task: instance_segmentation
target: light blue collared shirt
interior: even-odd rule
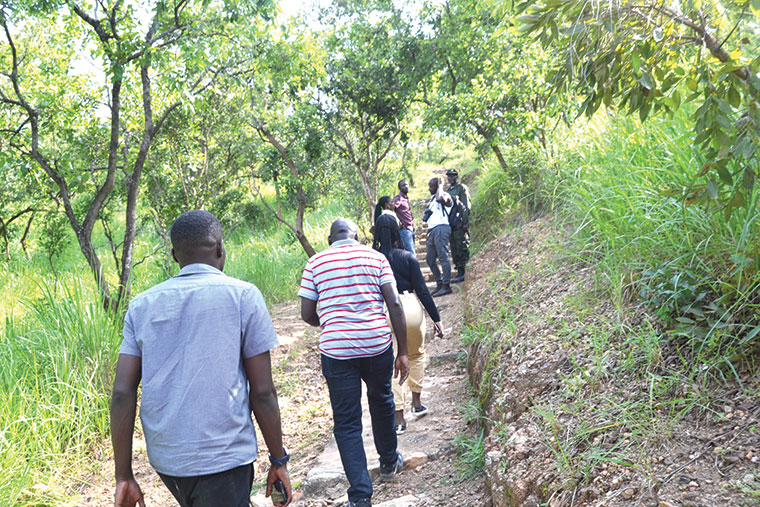
[[[182,268],[179,274],[135,297],[130,304],[125,320],[120,353],[142,357],[142,392],[140,412],[150,463],[160,473],[181,477],[195,476],[220,472],[253,462],[257,455],[257,443],[251,416],[247,378],[243,360],[268,351],[280,345],[261,292],[252,284],[227,276],[208,264],[191,264]]]

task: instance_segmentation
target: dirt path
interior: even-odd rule
[[[491,505],[481,477],[463,483],[454,450],[456,435],[469,430],[462,414],[462,407],[469,398],[465,356],[459,337],[463,319],[463,285],[454,285],[454,293],[436,300],[445,328],[445,337],[433,339],[432,322],[427,317],[426,350],[429,363],[422,398],[430,411],[427,416],[415,420],[407,411],[408,430],[399,439],[399,447],[405,457],[405,469],[392,481],[383,483],[376,480],[373,503],[400,507],[408,505]],[[284,439],[292,455],[289,468],[296,491],[293,506],[337,506],[345,503],[345,485],[338,453],[332,433],[332,417],[327,389],[319,367],[318,332],[301,321],[297,302],[277,305],[270,311],[282,346],[273,351],[272,361],[282,415]],[[176,504],[148,462],[139,422],[135,433],[134,470],[149,506],[172,506]],[[113,482],[113,460],[112,455],[87,477],[79,491],[85,506],[112,506]],[[378,463],[372,440],[365,398],[364,440],[370,468],[376,478]],[[255,481],[263,480],[269,467],[265,448],[256,460]],[[272,501],[264,498],[260,482],[254,485],[253,505],[270,506]],[[424,258],[424,244],[417,257]],[[110,455],[110,446],[103,454]],[[259,433],[259,442],[265,447]]]

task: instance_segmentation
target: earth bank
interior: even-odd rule
[[[667,343],[653,318],[637,308],[615,308],[605,295],[593,269],[562,254],[566,234],[545,217],[517,225],[485,246],[475,258],[467,283],[465,340],[471,344],[468,371],[482,408],[482,422],[486,429],[485,479],[495,506],[647,505],[660,506],[758,505],[760,499],[760,412],[758,376],[746,369],[737,371],[738,378],[718,383],[692,372],[675,345]]]

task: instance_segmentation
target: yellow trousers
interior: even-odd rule
[[[426,322],[424,310],[417,296],[412,292],[405,292],[399,295],[406,319],[408,354],[410,366],[410,372],[406,384],[413,393],[422,393],[425,370],[425,358],[424,342]],[[407,390],[399,384],[397,377],[392,380],[392,390],[397,411],[404,410]],[[397,340],[394,331],[393,345],[395,355],[398,351]]]

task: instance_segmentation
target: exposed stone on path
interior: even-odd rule
[[[348,486],[348,482],[343,469],[331,468],[316,468],[309,471],[303,484],[302,489],[305,495],[314,497],[331,498],[337,498],[343,495]]]
[[[423,452],[414,452],[404,455],[404,469],[413,469],[417,467],[422,465],[428,461],[428,456]]]

